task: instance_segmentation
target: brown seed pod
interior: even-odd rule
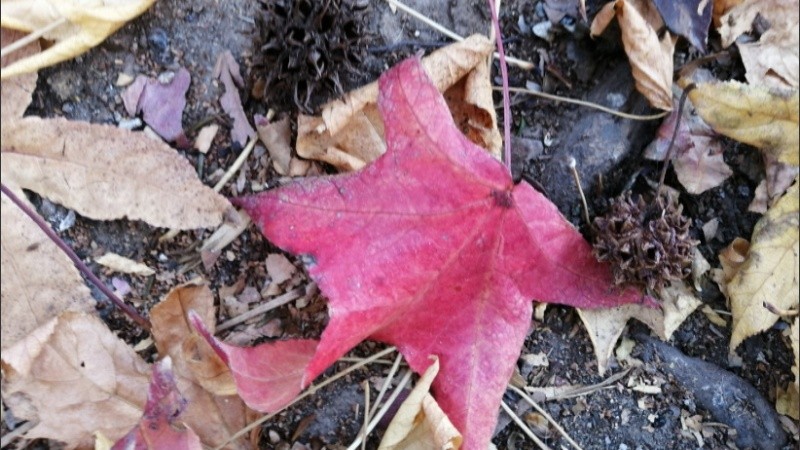
[[[363,23],[364,12],[369,4],[367,0],[260,0],[263,13],[256,17],[258,27],[257,50],[254,56],[252,96],[260,99],[265,97],[286,105],[293,104],[305,112],[312,112],[312,96],[316,93],[344,93],[340,77],[346,71],[355,73],[364,56],[365,46],[365,35]]]
[[[693,253],[698,241],[692,239],[689,232],[690,221],[682,215],[682,205],[670,198],[662,197],[650,202],[639,196],[634,200],[629,192],[613,200],[609,211],[603,216],[595,218],[594,223],[596,230],[595,241],[593,251],[598,260],[610,262],[616,284],[630,283],[644,287],[651,293],[656,292],[672,281],[683,279],[690,275]]]

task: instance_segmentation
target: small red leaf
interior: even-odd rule
[[[305,372],[304,386],[362,340],[370,338],[397,345],[415,371],[422,373],[430,363],[428,355],[438,355],[442,368],[433,386],[438,402],[464,436],[464,448],[485,450],[492,434],[500,402],[531,321],[531,299],[589,308],[643,301],[639,291],[614,289],[609,268],[594,259],[589,245],[546,198],[525,183],[515,186],[507,169],[459,132],[443,99],[416,58],[405,61],[381,77],[379,105],[385,124],[387,152],[371,165],[356,173],[303,180],[256,196],[238,200],[273,243],[291,252],[310,256],[309,272],[329,300],[330,322]],[[273,364],[252,360],[244,364]]]

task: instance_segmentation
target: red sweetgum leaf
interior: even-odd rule
[[[638,290],[615,291],[609,268],[593,259],[589,245],[552,203],[526,183],[514,185],[508,169],[459,132],[443,99],[417,59],[411,58],[381,76],[378,105],[384,120],[387,150],[383,156],[357,173],[303,180],[263,194],[238,200],[273,243],[293,253],[309,255],[309,272],[329,300],[330,321],[300,383],[305,386],[354,346],[368,338],[396,345],[416,372],[423,373],[430,363],[429,355],[440,356],[441,370],[433,385],[436,399],[458,429],[464,433],[464,450],[486,449],[495,426],[498,408],[531,321],[531,299],[588,308],[643,301]],[[274,368],[276,363],[252,357],[242,363]],[[243,351],[222,347],[229,357]],[[288,345],[287,340],[270,346]]]
[[[144,413],[138,424],[129,433],[114,444],[111,450],[140,449],[147,449],[202,450],[200,438],[189,428],[183,427],[178,420],[181,413],[185,408],[186,402],[178,391],[172,369],[172,358],[166,357],[153,366],[147,401],[145,406]]]

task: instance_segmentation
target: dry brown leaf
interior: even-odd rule
[[[6,349],[63,311],[93,311],[95,302],[79,273],[70,260],[41,230],[35,223],[3,194],[1,211],[0,264],[3,275],[0,285],[0,302],[3,312],[1,316],[2,348]],[[20,198],[25,198],[19,191]]]
[[[756,42],[737,43],[746,72],[746,78],[751,85],[762,85],[781,88],[797,88],[800,69],[800,25],[798,24],[800,16],[800,7],[797,0],[747,0],[739,5],[730,9],[721,19],[719,30],[724,48],[728,47],[742,34],[748,32],[754,27],[753,23],[758,16],[761,23],[769,23],[769,28],[761,34]]]
[[[748,85],[733,81],[721,83],[700,83],[688,94],[699,115],[717,132],[734,139],[759,148],[776,161],[796,166],[800,163],[800,130],[799,126],[800,106],[798,91],[789,92]],[[681,79],[681,84],[685,85],[689,81]]]
[[[712,18],[715,29],[721,27],[721,17],[729,11],[734,7],[742,3],[743,0],[714,0],[713,3]]]
[[[32,95],[35,88],[38,75],[37,73],[31,73],[2,81],[1,87],[2,109],[0,109],[0,123],[13,119],[21,118],[32,99]],[[7,56],[3,57],[0,63],[4,67],[22,58],[39,53],[39,46],[38,41],[36,41]],[[0,31],[0,43],[3,48],[15,41],[23,37],[25,34],[21,32],[2,28]]]
[[[462,436],[446,416],[429,392],[430,386],[438,372],[439,368],[438,358],[433,357],[434,362],[427,369],[398,410],[387,429],[379,446],[379,450],[428,450],[432,449],[443,450],[459,449],[462,441]]]
[[[200,338],[191,327],[186,317],[189,310],[195,310],[212,333],[215,325],[215,313],[213,305],[213,295],[206,285],[187,283],[171,290],[164,299],[151,309],[152,334],[160,355],[172,357],[179,391],[189,402],[181,418],[184,423],[197,432],[204,444],[211,446],[220,445],[252,419],[252,413],[235,393],[236,389],[230,371],[204,339]],[[246,442],[237,442],[224,447],[231,449],[248,449]]]
[[[266,148],[272,161],[273,167],[278,174],[287,176],[290,172],[290,167],[293,159],[291,143],[291,130],[289,118],[285,117],[282,119],[270,122],[264,116],[256,115],[255,122],[259,138]]]
[[[215,79],[219,79],[224,86],[225,90],[223,95],[220,99],[220,104],[223,109],[230,117],[233,123],[231,131],[231,140],[244,147],[248,141],[256,136],[256,132],[250,124],[243,109],[242,102],[238,90],[239,87],[244,87],[244,82],[241,76],[240,69],[231,52],[227,50],[219,55],[213,71]]]
[[[383,122],[377,109],[378,83],[373,82],[323,106],[321,114],[317,116],[299,115],[298,123],[297,153],[302,157],[326,162],[343,171],[358,170],[385,152]],[[487,58],[493,48],[492,42],[483,36],[474,35],[461,42],[455,43],[434,52],[423,59],[423,65],[440,91],[444,93],[457,124],[469,138],[499,158],[502,143],[496,120],[492,98],[492,89],[488,71]]]
[[[601,376],[607,368],[608,361],[614,350],[617,341],[624,330],[628,321],[634,318],[644,323],[663,340],[668,340],[683,322],[701,303],[695,296],[691,289],[684,283],[669,285],[659,293],[662,301],[661,310],[655,309],[642,305],[625,305],[613,308],[591,309],[576,308],[578,313],[582,320],[588,332],[593,345],[598,363],[598,371]]]
[[[199,181],[192,165],[166,144],[149,138],[145,134],[104,125],[58,119],[43,119],[36,117],[29,117],[2,124],[2,163],[0,169],[4,183],[9,186],[30,189],[55,202],[74,210],[82,215],[99,220],[110,220],[126,217],[132,220],[142,220],[154,226],[187,229],[215,226],[222,222],[223,214],[230,206],[227,200]]]
[[[773,160],[772,156],[768,154],[764,158],[764,162],[766,170],[766,178],[760,182],[756,189],[755,194],[753,199],[748,207],[748,211],[755,212],[762,214],[766,212],[768,208],[777,202],[791,185],[800,172],[800,167],[779,162]]]
[[[796,181],[780,201],[765,214],[756,225],[746,260],[726,286],[733,316],[733,326],[730,347],[732,352],[746,338],[770,328],[780,317],[763,307],[766,301],[780,309],[789,309],[797,306],[800,301],[800,293],[798,283],[800,279],[800,203],[798,185]]]
[[[95,262],[113,271],[143,276],[149,276],[155,274],[155,271],[146,265],[147,264],[137,262],[130,259],[114,253],[109,252],[95,259]]]
[[[606,4],[596,16],[591,26],[591,35],[599,35],[607,26],[612,19],[611,8],[620,25],[623,44],[630,63],[637,90],[645,96],[653,107],[668,111],[672,110],[672,86],[673,58],[675,39],[667,31],[659,42],[657,31],[663,24],[659,14],[649,2],[630,0],[617,0],[612,3]]]
[[[126,23],[144,12],[153,4],[155,0],[133,0],[121,1],[99,0],[92,1],[68,0],[4,0],[0,20],[3,27],[29,32],[43,29],[51,25],[57,25],[42,35],[46,39],[55,41],[54,45],[41,53],[29,56],[1,70],[0,79],[26,73],[35,72],[40,69],[72,58],[81,54],[100,43]]]
[[[93,445],[95,431],[115,440],[126,434],[139,420],[146,400],[149,370],[145,362],[126,344],[115,336],[102,321],[95,317],[81,313],[67,312],[47,323],[2,353],[2,367],[4,375],[3,398],[16,417],[37,421],[37,425],[27,433],[26,438],[49,438],[67,443],[67,448],[83,447],[87,448]]]

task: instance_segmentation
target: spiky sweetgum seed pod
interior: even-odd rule
[[[672,281],[683,279],[690,275],[693,253],[698,241],[692,239],[689,232],[690,221],[682,215],[682,206],[670,198],[660,197],[654,201],[648,202],[639,195],[634,199],[629,192],[611,201],[611,206],[606,214],[595,219],[596,237],[593,247],[594,253],[598,260],[610,262],[616,284],[630,283],[644,287],[651,293],[656,292]]]
[[[343,94],[340,76],[345,72],[356,72],[365,52],[363,17],[369,0],[260,0],[263,14],[256,16],[258,28],[257,51],[254,57],[252,94],[257,98],[269,97],[287,105],[292,103],[305,112],[311,112],[312,94],[319,93]]]

